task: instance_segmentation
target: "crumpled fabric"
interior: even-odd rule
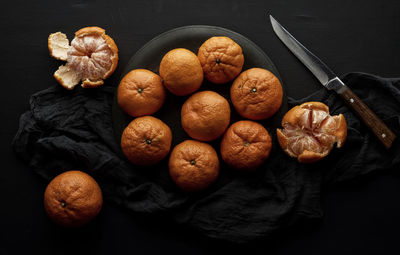
[[[253,172],[245,172],[222,170],[216,184],[206,190],[198,193],[188,194],[179,190],[170,179],[166,166],[168,158],[159,163],[159,170],[150,172],[131,164],[124,158],[114,137],[112,121],[112,104],[115,88],[106,86],[96,89],[78,89],[67,91],[59,86],[54,86],[33,95],[30,100],[30,110],[21,116],[19,128],[12,145],[16,154],[29,165],[31,169],[49,181],[62,172],[73,169],[79,169],[92,175],[100,184],[106,201],[112,202],[136,212],[149,213],[165,213],[178,222],[191,227],[209,237],[239,243],[243,243],[271,235],[301,220],[321,218],[323,214],[320,202],[321,198],[321,190],[324,185],[331,185],[376,171],[399,167],[400,157],[399,138],[394,142],[391,150],[386,150],[336,94],[323,88],[306,98],[298,100],[289,98],[289,107],[308,101],[321,101],[328,105],[332,115],[343,113],[348,125],[348,136],[345,145],[340,149],[333,149],[329,156],[323,160],[312,164],[301,164],[289,157],[277,146],[273,148],[269,159],[263,167]],[[399,137],[400,123],[400,78],[390,79],[362,73],[350,73],[341,78]]]

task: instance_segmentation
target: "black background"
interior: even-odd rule
[[[33,172],[13,154],[10,144],[17,130],[19,115],[29,109],[29,98],[31,94],[54,84],[53,73],[61,63],[48,56],[47,37],[51,32],[62,31],[72,39],[74,32],[84,26],[95,25],[105,28],[110,36],[114,38],[120,51],[120,61],[116,72],[107,82],[107,86],[116,86],[123,69],[132,55],[149,40],[155,36],[172,28],[196,24],[221,26],[242,34],[260,46],[271,58],[277,67],[286,86],[288,95],[295,98],[301,98],[321,87],[311,74],[285,47],[274,34],[265,14],[271,13],[302,42],[339,74],[354,71],[363,71],[386,77],[400,77],[400,2],[395,0],[387,1],[360,0],[350,1],[209,1],[54,1],[30,2],[13,0],[3,4],[0,10],[1,40],[1,58],[0,67],[2,79],[0,97],[1,106],[0,151],[2,165],[0,175],[0,254],[16,254],[27,253],[58,254],[81,252],[88,254],[132,253],[137,254],[226,254],[230,253],[255,254],[399,254],[400,200],[400,169],[391,169],[334,187],[326,188],[322,202],[325,215],[321,221],[300,224],[272,238],[245,245],[238,245],[210,240],[190,230],[175,224],[167,218],[154,215],[138,215],[106,202],[101,213],[93,222],[78,230],[67,230],[57,226],[48,219],[43,208],[43,193],[47,183]]]

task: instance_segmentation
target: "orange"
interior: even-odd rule
[[[71,42],[70,46],[66,35],[60,32],[50,34],[48,40],[48,47],[51,55],[57,59],[67,61],[67,65],[62,65],[54,74],[55,79],[64,87],[68,89],[73,89],[81,80],[83,88],[97,87],[103,84],[105,79],[109,77],[116,69],[118,61],[118,49],[113,39],[109,36],[105,34],[105,30],[99,27],[86,27],[79,30],[75,33],[75,37]]]
[[[183,191],[196,191],[204,189],[213,183],[217,179],[219,172],[219,162],[217,154],[213,147],[208,144],[192,140],[186,140],[175,147],[171,153],[169,161],[169,171],[172,179]]]
[[[277,129],[277,136],[279,143],[282,148],[289,156],[297,158],[299,162],[308,163],[317,161],[327,156],[336,142],[338,149],[342,146],[346,139],[347,135],[347,125],[344,116],[341,114],[333,116],[329,115],[329,107],[320,102],[307,102],[294,107],[286,113],[282,120],[283,129]]]
[[[252,68],[243,72],[236,78],[231,87],[230,93],[232,102],[236,110],[242,117],[253,120],[259,120],[268,118],[275,114],[279,109],[282,103],[283,92],[281,84],[278,78],[273,75],[272,73],[265,69],[259,68]]]
[[[219,84],[226,83],[232,80],[241,72],[244,62],[244,58],[241,47],[237,43],[231,39],[227,37],[223,36],[217,37],[212,37],[203,43],[199,49],[198,54],[199,59],[205,75],[206,79],[213,83]]]
[[[131,71],[123,77],[118,87],[118,104],[125,112],[134,117],[137,117],[147,115],[151,115],[158,111],[164,103],[166,94],[164,86],[162,84],[161,77],[151,71],[144,69],[137,69]]]
[[[84,225],[95,217],[101,210],[103,201],[101,189],[97,183],[92,177],[85,173],[80,171],[72,170],[63,173],[55,177],[48,185],[44,194],[44,207],[49,217],[56,223],[66,227],[78,227]]]
[[[194,94],[186,100],[182,107],[181,114],[181,122],[182,126],[188,135],[193,138],[202,141],[211,141],[221,136],[229,125],[230,119],[230,107],[228,101],[217,93],[212,91],[202,91]]]
[[[199,89],[203,81],[203,71],[199,61],[196,55],[192,52],[186,49],[181,48],[170,50],[162,59],[159,68],[159,74],[163,79],[163,83],[168,90],[173,94],[180,96],[187,95],[192,93]]]
[[[142,165],[151,165],[157,163],[167,156],[169,152],[172,140],[172,134],[170,129],[163,121],[151,116],[145,116],[134,119],[124,130],[121,139],[121,147],[124,154],[133,164]]]
[[[231,125],[225,133],[221,143],[220,149],[222,158],[227,164],[234,168],[246,170],[247,169],[254,169],[260,166],[269,156],[271,149],[271,139],[267,130],[257,122],[245,120],[243,121],[239,121]]]

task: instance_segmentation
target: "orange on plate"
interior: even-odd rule
[[[134,117],[137,117],[147,115],[151,115],[158,111],[164,103],[166,94],[165,89],[162,83],[161,77],[151,71],[144,69],[135,69],[126,74],[121,81],[118,87],[118,104],[125,112]]]
[[[121,147],[124,154],[133,164],[140,165],[152,165],[157,163],[167,156],[170,150],[172,139],[172,134],[170,129],[163,121],[151,116],[145,116],[134,119],[124,130],[121,139]]]
[[[217,154],[213,147],[208,144],[192,140],[187,140],[174,147],[171,153],[169,161],[169,171],[172,179],[183,191],[196,191],[204,189],[212,184],[217,179],[219,172],[219,162]]]
[[[221,143],[220,149],[222,158],[227,164],[236,169],[247,170],[255,169],[261,165],[269,156],[271,149],[271,139],[267,130],[260,124],[254,121],[242,120],[244,121],[239,121],[231,125],[225,133]]]
[[[173,94],[180,96],[187,95],[192,93],[199,89],[203,81],[203,71],[199,61],[197,57],[194,53],[189,50],[182,48],[178,48],[170,51],[162,58],[159,68],[159,73],[163,80],[163,83],[168,90]]]
[[[181,114],[181,122],[182,126],[188,135],[193,138],[202,141],[211,141],[221,136],[229,125],[230,119],[230,107],[228,101],[217,93],[212,91],[202,91],[194,94],[186,100],[182,107]]]
[[[48,47],[51,55],[57,59],[67,61],[67,65],[62,65],[54,74],[55,79],[64,87],[68,89],[73,89],[82,80],[81,86],[85,88],[101,86],[104,82],[104,79],[108,78],[116,69],[118,61],[118,49],[113,39],[105,34],[105,30],[99,27],[86,27],[79,30],[75,33],[75,37],[71,42],[70,47],[66,35],[60,32],[50,34],[48,41]]]
[[[63,173],[55,177],[48,185],[44,194],[44,207],[49,217],[58,224],[67,227],[78,227],[84,225],[95,217],[101,210],[103,201],[101,189],[97,183],[92,177],[85,173],[80,171],[72,170]]]
[[[243,72],[236,78],[231,87],[230,93],[232,102],[236,110],[242,117],[253,120],[259,120],[268,118],[275,114],[279,109],[282,103],[283,92],[281,84],[278,78],[269,71],[261,68],[252,68]]]
[[[333,116],[329,115],[329,107],[320,102],[307,102],[294,107],[286,113],[282,120],[283,129],[277,129],[277,135],[280,146],[289,156],[297,158],[299,162],[308,163],[317,161],[327,156],[336,142],[338,149],[342,146],[346,139],[347,135],[347,125],[344,116],[341,114]]]
[[[226,83],[232,80],[241,72],[244,62],[244,58],[241,47],[234,41],[228,37],[222,36],[212,37],[203,43],[199,49],[198,54],[199,59],[205,75],[206,79],[213,83],[219,84]]]

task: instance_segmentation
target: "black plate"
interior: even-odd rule
[[[213,36],[226,36],[231,38],[242,47],[245,59],[243,70],[255,67],[268,69],[278,77],[283,85],[282,81],[276,68],[268,56],[255,44],[245,37],[237,33],[227,29],[219,27],[199,25],[194,25],[177,28],[166,32],[152,39],[145,45],[131,58],[124,71],[121,78],[130,71],[134,69],[143,68],[148,69],[158,74],[159,63],[164,55],[169,51],[175,48],[186,48],[197,54],[199,48],[204,41]],[[166,101],[163,106],[154,116],[162,120],[171,128],[173,135],[172,147],[187,139],[191,139],[185,132],[181,126],[180,115],[181,107],[185,101],[189,96],[180,97],[167,93]],[[124,113],[117,103],[117,91],[116,91],[113,104],[113,122],[115,138],[119,145],[121,136],[124,129],[134,118]],[[231,124],[242,119],[236,112],[229,97],[231,82],[227,84],[213,84],[205,80],[204,81],[199,91],[206,90],[213,90],[226,98],[230,104],[231,108]],[[287,110],[287,102],[285,90],[282,105],[278,112],[274,116],[267,120],[258,122],[267,128],[273,140],[273,147],[276,147],[276,134],[275,129],[280,126],[281,119]],[[220,139],[210,142],[218,152]]]

